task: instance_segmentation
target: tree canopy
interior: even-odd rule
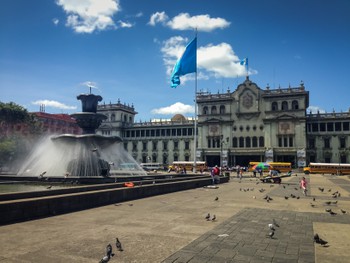
[[[30,120],[30,115],[27,110],[23,107],[13,102],[6,103],[0,102],[0,122],[15,123],[25,122]]]

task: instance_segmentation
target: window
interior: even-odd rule
[[[133,146],[132,150],[135,151],[137,151],[137,143],[135,142],[133,142]]]
[[[114,112],[111,116],[111,122],[114,122],[115,120],[115,116]]]
[[[287,101],[283,101],[282,104],[282,110],[288,110],[288,102]]]
[[[292,103],[292,109],[294,110],[298,110],[299,108],[298,101],[297,100],[293,100]]]
[[[124,149],[127,150],[128,150],[127,143],[124,143]]]
[[[324,138],[324,148],[330,148],[330,139],[328,138]]]
[[[174,150],[178,150],[178,141],[174,141]]]
[[[314,138],[310,138],[308,141],[308,147],[311,149],[315,149],[315,139]]]
[[[233,137],[232,140],[232,146],[233,148],[237,148],[238,143],[237,142],[237,137]]]
[[[329,122],[331,123],[327,123],[327,131],[334,131],[334,127],[333,122]]]
[[[165,152],[168,148],[168,142],[167,141],[163,141],[163,149]]]
[[[243,148],[244,146],[244,139],[245,138],[241,137],[239,139],[239,147]]]
[[[207,115],[209,112],[208,111],[208,107],[206,106],[204,107],[203,108],[203,115]]]
[[[188,150],[189,150],[190,146],[190,145],[189,141],[185,141],[185,149]]]
[[[208,148],[211,148],[211,138],[208,138],[208,143],[207,141],[208,145]]]
[[[246,147],[251,147],[251,138],[250,137],[246,137]]]
[[[216,106],[212,106],[211,110],[211,114],[217,114],[217,110]]]
[[[153,142],[153,151],[156,151],[157,149],[157,142]]]
[[[339,138],[340,142],[340,148],[346,148],[346,141],[344,137],[340,137],[342,138]]]
[[[147,142],[143,142],[142,145],[143,145],[143,149],[141,150],[146,151],[147,151]]]
[[[262,137],[259,137],[259,147],[264,147],[264,137],[260,136]]]
[[[224,105],[220,105],[220,114],[225,114],[225,106]]]
[[[319,128],[318,123],[312,123],[312,132],[318,132],[319,130]]]
[[[278,110],[278,106],[277,102],[272,102],[271,106],[271,110],[273,111],[277,111]]]
[[[341,122],[335,122],[335,131],[341,131]]]
[[[326,124],[324,123],[320,123],[320,130],[321,132],[325,132],[326,130]]]
[[[349,123],[350,122],[343,122],[343,131],[349,131],[349,125],[350,127]]]
[[[252,139],[252,147],[258,147],[257,142],[257,138],[255,135]]]

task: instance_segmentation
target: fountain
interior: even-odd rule
[[[102,100],[102,96],[91,94],[81,94],[76,98],[82,102],[82,112],[75,113],[70,115],[76,120],[78,125],[82,130],[82,135],[67,134],[57,135],[43,139],[34,150],[21,169],[18,174],[25,175],[52,177],[61,177],[81,179],[92,178],[108,178],[120,176],[143,176],[147,174],[133,158],[124,148],[120,137],[114,136],[109,137],[95,134],[96,130],[107,117],[103,114],[97,113],[97,108],[98,102]]]

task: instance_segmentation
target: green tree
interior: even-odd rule
[[[0,122],[11,123],[17,123],[26,122],[30,120],[30,115],[27,110],[23,107],[13,102],[7,103],[0,102]]]

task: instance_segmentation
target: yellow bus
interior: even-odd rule
[[[181,172],[184,166],[187,172],[188,171],[193,171],[194,162],[192,161],[174,161],[168,168],[170,169],[167,171],[175,171],[178,169],[179,172]],[[205,161],[196,161],[196,170],[197,172],[201,171],[205,171],[208,169]]]
[[[270,165],[270,168],[263,171],[276,170],[277,170],[281,172],[281,173],[288,172],[292,170],[291,163],[289,162],[268,162],[266,163]],[[262,162],[257,162],[253,161],[255,162],[249,162],[248,170],[249,172],[253,172],[253,166],[258,164]]]
[[[332,174],[343,175],[350,174],[350,164],[334,163],[310,163],[308,167],[303,168],[305,174]]]

